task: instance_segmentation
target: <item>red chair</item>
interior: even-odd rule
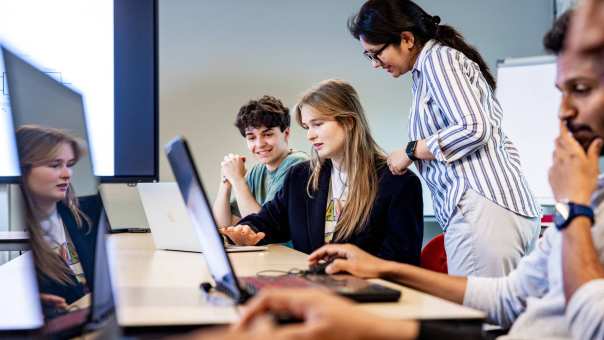
[[[425,269],[429,269],[430,270],[447,274],[448,272],[447,262],[447,258],[444,245],[444,234],[439,234],[428,242],[424,247],[421,252],[420,257],[420,266]]]

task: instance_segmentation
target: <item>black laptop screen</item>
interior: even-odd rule
[[[165,150],[174,175],[194,227],[198,236],[206,262],[216,285],[236,300],[240,299],[241,293],[233,270],[224,247],[223,240],[219,233],[205,192],[193,162],[191,154],[185,141],[181,138],[177,138],[166,145]]]
[[[98,178],[94,175],[89,145],[83,98],[81,94],[58,82],[2,46],[13,125],[17,141],[19,162],[21,167],[21,190],[23,194],[24,221],[29,233],[43,315],[45,320],[44,331],[53,337],[74,336],[85,328],[93,315],[98,322],[101,316],[109,316],[114,309],[114,305],[104,243],[104,230],[98,230],[106,227],[103,206],[98,193]],[[36,101],[37,109],[30,103]]]

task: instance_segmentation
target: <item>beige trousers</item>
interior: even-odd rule
[[[522,257],[532,250],[538,238],[540,230],[540,219],[522,216],[504,208],[489,200],[470,188],[462,197],[452,217],[445,233],[445,248],[447,256],[449,275],[493,277],[505,276],[515,268]]]

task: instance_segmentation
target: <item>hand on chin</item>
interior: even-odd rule
[[[573,138],[582,146],[583,150],[587,152],[587,151],[594,140],[599,137],[596,133],[592,131],[582,130],[577,132],[573,133]],[[603,148],[600,154],[602,155],[602,152],[604,152]]]

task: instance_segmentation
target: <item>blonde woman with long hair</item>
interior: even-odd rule
[[[378,257],[418,265],[423,233],[421,184],[418,179],[410,170],[399,176],[391,174],[386,163],[386,157],[371,135],[364,111],[356,92],[350,84],[340,80],[326,80],[306,92],[294,109],[297,122],[307,131],[307,139],[312,145],[311,160],[292,167],[281,189],[272,201],[265,203],[259,213],[250,215],[240,221],[238,225],[221,229],[234,243],[242,245],[283,242],[291,240],[295,249],[309,254],[326,243],[352,243]]]
[[[21,189],[23,193],[25,205],[25,217],[28,230],[45,313],[47,317],[60,311],[89,292],[87,281],[90,282],[94,263],[94,243],[96,231],[92,226],[93,221],[98,220],[101,210],[100,199],[96,196],[77,199],[71,182],[72,176],[72,168],[85,153],[85,148],[80,141],[61,130],[41,126],[25,125],[18,128],[16,133],[22,178]]]

